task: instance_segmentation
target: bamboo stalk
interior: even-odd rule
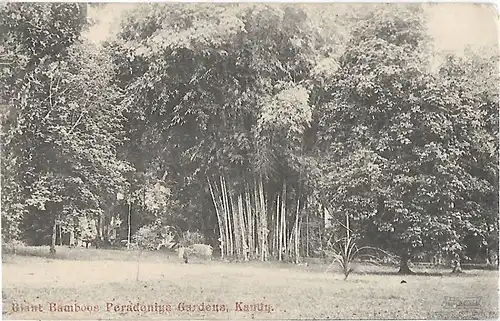
[[[267,227],[265,223],[265,208],[266,210],[263,188],[263,184],[262,177],[260,177],[259,186],[260,209],[260,213],[261,231],[260,229],[261,237],[261,261],[265,261],[265,253],[267,252],[265,246],[265,240],[266,234],[265,229],[266,231]]]
[[[295,221],[295,244],[294,242],[295,260],[297,264],[298,262],[298,231],[299,217],[300,201],[300,197],[298,197],[297,200],[296,216]]]
[[[229,220],[229,213],[227,202],[227,195],[225,189],[224,180],[222,176],[220,177],[221,189],[221,193],[223,204],[224,212],[225,234],[226,238],[225,242],[226,244],[226,254],[227,256],[231,255],[231,251],[230,249],[231,245],[230,238],[230,234],[229,225],[230,227]]]
[[[293,251],[292,243],[294,239],[295,229],[295,225],[296,224],[292,225],[288,239],[286,243],[287,249],[287,255],[289,259],[292,257]]]
[[[346,214],[346,230],[347,242],[345,243],[346,245],[345,244],[346,249],[345,249],[347,253],[348,244],[350,240],[350,235],[349,218],[347,212]]]
[[[306,216],[306,257],[309,257],[309,211],[307,211]]]
[[[248,247],[245,236],[245,226],[243,208],[243,198],[241,194],[239,194],[238,197],[238,208],[239,224],[241,240],[241,244],[242,256],[245,261],[249,260],[248,259]]]
[[[281,228],[280,243],[281,243],[280,247],[281,259],[279,260],[283,259],[283,254],[286,253],[286,184],[284,181],[283,186],[281,202]]]
[[[226,188],[229,207],[229,211],[230,215],[229,214],[230,225],[229,223],[230,230],[230,234],[233,252],[232,255],[237,258],[238,258],[238,250],[239,248],[238,243],[239,239],[237,237],[238,230],[235,228],[237,223],[235,214],[235,210],[236,208],[229,188],[229,184],[228,181],[224,181],[226,182]]]
[[[263,216],[262,214],[263,220],[263,228],[264,236],[263,234],[264,242],[264,260],[267,260],[269,251],[268,246],[268,238],[269,232],[267,220],[267,211],[268,207],[267,204],[267,200],[264,193],[264,191],[262,188],[263,206]]]
[[[255,213],[255,226],[256,230],[255,237],[256,235],[255,249],[255,253],[256,257],[259,257],[260,253],[260,206],[258,194],[258,186],[257,179],[255,179],[254,192]]]
[[[224,231],[222,239],[223,251],[226,256],[228,253],[228,243],[227,239],[228,235],[227,224],[227,219],[225,211],[224,200],[223,202],[222,188],[219,190],[218,184],[214,184],[213,189],[214,187],[214,192],[218,195],[219,203],[221,207],[221,214],[222,224],[224,228]]]
[[[231,215],[232,211],[231,205],[230,194],[227,187],[228,185],[225,179],[223,177],[224,183],[224,189],[226,197],[226,201],[227,211],[228,215],[227,215],[229,231],[229,255],[234,256],[234,245],[233,232],[234,234],[233,227],[233,216]]]
[[[222,222],[219,208],[219,204],[217,202],[212,186],[208,177],[207,176],[207,180],[209,187],[209,188],[216,212],[219,230],[221,247],[220,245],[221,255],[221,259],[224,259],[224,235],[222,226]]]
[[[274,239],[274,249],[275,257],[281,260],[281,256],[279,246],[279,229],[280,209],[280,199],[279,194],[277,195],[276,206],[275,228]]]
[[[245,200],[247,212],[247,224],[248,232],[247,234],[248,242],[250,259],[253,258],[254,248],[254,241],[253,220],[253,212],[251,206],[251,199],[250,190],[247,186],[247,190],[245,192]]]
[[[300,218],[298,228],[297,236],[298,240],[297,245],[297,262],[295,263],[299,263],[301,252],[303,256],[304,250],[303,242],[299,241],[301,240],[301,235],[303,234],[302,230],[303,226],[303,215],[301,215]]]
[[[235,248],[236,258],[241,259],[242,250],[241,239],[240,231],[239,226],[239,222],[238,207],[235,202],[236,202],[232,196],[231,198],[231,192],[229,196],[231,200],[232,210],[232,217],[234,238]]]
[[[127,241],[127,249],[130,250],[131,240],[131,202],[129,197],[128,204],[128,224]]]

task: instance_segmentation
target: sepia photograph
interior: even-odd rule
[[[498,9],[492,4],[456,3],[289,3],[145,2],[109,3],[57,2],[36,3],[8,2],[0,3],[0,176],[2,320],[497,320],[499,316],[499,128],[500,58]]]

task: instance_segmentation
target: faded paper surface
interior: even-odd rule
[[[498,143],[493,118],[498,118],[498,100],[489,95],[499,70],[488,70],[487,57],[499,54],[498,15],[493,6],[470,4],[423,4],[426,19],[424,35],[430,38],[428,55],[431,68],[422,63],[426,77],[394,72],[395,80],[379,87],[378,76],[393,52],[412,56],[404,49],[392,51],[391,35],[368,31],[379,22],[404,34],[406,28],[394,29],[394,4],[381,7],[387,15],[367,23],[366,42],[356,47],[350,41],[353,31],[375,4],[300,4],[294,12],[256,4],[246,14],[219,4],[208,10],[203,5],[169,15],[173,21],[161,21],[164,8],[147,9],[149,5],[126,3],[88,7],[87,15],[95,23],[75,37],[91,43],[84,51],[70,51],[75,60],[57,55],[30,60],[52,39],[25,36],[44,29],[62,39],[74,14],[59,19],[53,10],[3,6],[5,37],[2,44],[2,87],[10,89],[2,93],[4,150],[2,161],[2,305],[4,319],[80,320],[91,319],[298,319],[498,319]],[[366,133],[373,122],[359,116],[350,126],[360,131],[353,135],[350,127],[333,125],[347,120],[328,100],[338,82],[346,93],[357,83],[360,97],[376,86],[389,106],[408,99],[410,91],[393,91],[404,75],[424,80],[445,63],[447,54],[454,55],[473,86],[452,87],[453,80],[437,89],[436,99],[463,116],[452,118],[450,111],[428,128],[423,116],[400,135],[423,128],[424,142],[405,137],[396,139],[414,153],[423,146],[437,146],[425,155],[437,155],[430,168],[425,160],[408,175],[396,153],[379,151]],[[337,91],[338,98],[365,111],[382,104],[362,97],[354,103]],[[386,131],[407,120],[394,109],[382,109],[379,115],[390,114]],[[69,70],[62,61],[85,61],[89,57],[89,69]],[[396,54],[387,69],[406,70],[407,61]],[[120,34],[124,20],[133,31],[133,24],[148,36]],[[373,53],[374,61],[359,59],[382,39],[386,42]],[[395,179],[399,174],[422,185],[414,190]],[[430,102],[418,94],[425,86],[411,92],[416,107]],[[474,139],[469,141],[449,119],[457,120]],[[384,159],[378,161],[354,152],[360,148]],[[357,148],[334,149],[336,139],[345,134],[343,145]],[[473,80],[469,67],[475,63],[482,66]],[[446,135],[446,139],[428,138],[431,131]],[[349,66],[347,50],[360,61]],[[380,222],[374,235],[367,222]],[[470,92],[466,99],[453,95],[461,90]],[[391,213],[391,206],[398,206],[392,219],[380,213]],[[376,207],[386,194],[385,211]],[[411,190],[414,198],[396,198]],[[396,169],[388,175],[383,164]],[[456,274],[458,257],[463,273]],[[448,81],[461,74],[450,71]],[[29,87],[16,84],[22,78]],[[364,255],[356,250],[370,248]]]

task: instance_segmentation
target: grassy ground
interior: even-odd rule
[[[139,319],[250,319],[316,319],[498,319],[498,271],[470,271],[458,276],[449,274],[447,270],[426,270],[430,275],[401,276],[392,274],[389,268],[358,266],[357,271],[344,281],[343,276],[334,271],[326,272],[326,267],[318,265],[305,267],[271,263],[228,263],[215,261],[184,264],[171,253],[146,252],[142,254],[137,282],[137,252],[87,249],[58,249],[58,259],[42,257],[49,249],[30,249],[15,255],[4,255],[2,268],[3,302],[3,319]],[[81,308],[89,306],[91,311],[69,312],[70,308],[75,309],[75,304]],[[133,308],[137,303],[150,311],[126,311]],[[18,311],[22,305],[25,311]],[[407,283],[401,284],[403,278]]]

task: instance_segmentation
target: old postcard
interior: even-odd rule
[[[499,213],[499,67],[498,16],[493,6],[473,4],[281,3],[4,3],[0,5],[0,46],[2,303],[3,320],[99,320],[340,319],[498,319]]]

